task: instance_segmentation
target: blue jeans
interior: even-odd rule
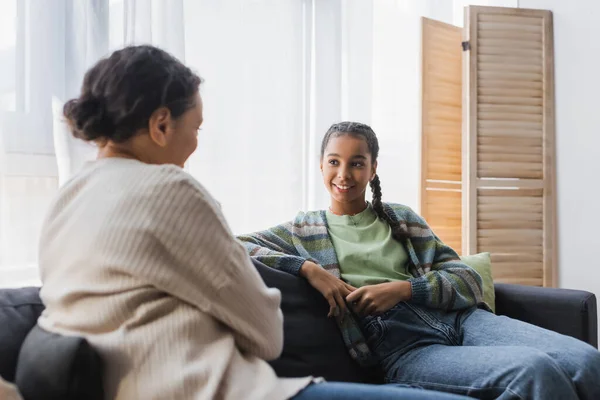
[[[578,399],[587,400],[600,399],[600,352],[584,342],[510,318],[474,308],[457,312],[447,312],[416,306],[409,303],[400,303],[382,315],[362,319],[363,329],[370,347],[378,358],[385,372],[385,382],[415,385],[428,389],[465,395],[483,399]]]
[[[410,388],[403,385],[374,385],[336,382],[325,382],[327,383],[314,384],[310,385],[295,396],[291,400],[386,400],[390,399],[413,400],[468,400],[467,397],[460,396],[414,388]]]

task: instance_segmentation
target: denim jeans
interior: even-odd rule
[[[448,312],[426,308],[407,303],[400,303],[381,316],[362,318],[362,325],[369,345],[383,367],[386,382],[415,385],[428,389],[460,394],[483,399],[578,399],[587,400],[600,399],[600,352],[584,342],[510,318],[474,308],[456,312]]]
[[[468,400],[468,397],[407,387],[403,385],[374,385],[336,382],[325,382],[327,383],[314,384],[310,385],[295,396],[291,400],[386,400],[390,399],[409,400]]]

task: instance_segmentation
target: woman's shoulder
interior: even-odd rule
[[[158,210],[164,210],[164,212],[172,212],[169,211],[177,208],[180,220],[193,219],[192,215],[201,214],[206,218],[215,218],[219,220],[221,224],[229,229],[221,210],[221,205],[216,200],[202,184],[185,170],[175,165],[165,164],[161,165],[152,165],[148,166],[148,177],[149,181],[153,187],[146,193],[153,193],[153,200],[147,200],[151,208]]]
[[[160,189],[165,191],[174,195],[178,194],[183,197],[188,196],[197,200],[202,200],[214,207],[220,209],[220,205],[203,184],[186,171],[178,166],[165,164],[165,165],[156,166],[157,170],[156,173],[162,185]]]
[[[185,202],[195,198],[203,199],[210,203],[215,202],[207,189],[197,180],[182,168],[172,164],[151,164],[129,159],[114,159],[102,159],[91,165],[82,175],[80,179],[84,181],[94,180],[112,188],[120,188],[120,192],[125,196],[137,196],[143,198],[145,203],[150,204],[157,202],[164,203],[172,202],[176,199],[180,199]]]

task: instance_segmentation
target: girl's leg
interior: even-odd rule
[[[544,400],[548,399],[577,400],[577,395],[571,381],[551,358],[541,351],[527,347],[509,346],[499,346],[487,347],[430,345],[413,350],[396,359],[387,361],[386,381],[410,385],[417,385],[426,389],[460,394],[481,399],[522,400]]]
[[[469,318],[467,313],[443,313],[401,303],[380,317],[364,319],[364,329],[371,347],[380,358],[388,382],[419,386],[428,389],[460,394],[485,399],[541,399],[558,398],[568,400],[577,398],[573,383],[553,359],[542,351],[531,347],[510,345],[480,346],[463,346],[460,330],[460,320],[466,322]]]
[[[574,338],[556,333],[530,324],[503,316],[498,316],[482,310],[477,310],[464,318],[461,325],[462,342],[463,346],[518,346],[530,348],[542,352],[554,361],[569,378],[573,383],[580,399],[600,399],[600,352],[590,345]]]
[[[400,385],[374,385],[334,382],[326,382],[328,383],[313,384],[309,386],[296,395],[292,400],[386,400],[390,399],[413,400],[467,400],[467,397],[460,396],[414,388],[404,387]]]

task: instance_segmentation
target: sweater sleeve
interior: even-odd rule
[[[292,240],[293,236],[292,232],[293,222],[288,222],[263,231],[237,236],[242,243],[251,257],[268,266],[297,276],[302,265],[307,259],[300,256],[295,247]]]
[[[237,345],[243,352],[268,360],[277,358],[283,349],[283,317],[280,308],[280,293],[277,289],[267,288],[252,264],[242,245],[234,238],[217,204],[203,188],[190,177],[163,185],[157,192],[156,208],[151,211],[154,218],[150,231],[155,235],[153,257],[161,259],[162,268],[146,269],[149,278],[156,287],[210,314],[232,330]]]
[[[414,240],[422,243],[422,252],[434,251],[429,273],[410,279],[412,294],[411,302],[434,308],[449,310],[459,310],[483,303],[483,297],[482,280],[480,276],[475,270],[463,263],[457,253],[450,247],[443,243],[440,239],[431,229],[423,218],[412,211],[413,216],[421,227],[421,232],[428,232],[430,238],[424,242],[421,237]]]

